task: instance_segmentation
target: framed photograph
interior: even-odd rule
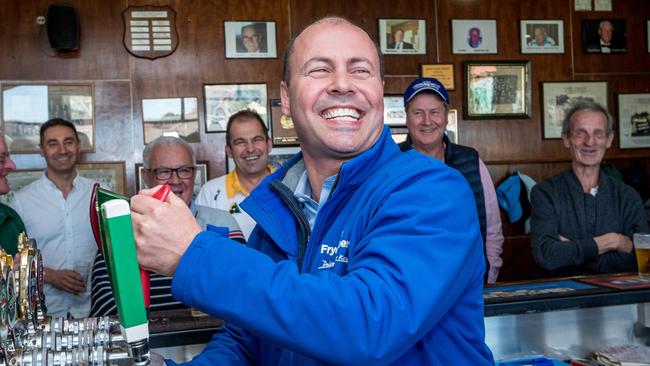
[[[449,137],[450,141],[457,144],[458,143],[459,135],[458,125],[457,110],[455,109],[450,109],[448,112],[448,121],[445,133]]]
[[[276,35],[276,23],[273,21],[224,21],[225,51],[225,58],[277,58]]]
[[[19,85],[2,84],[2,126],[10,153],[39,153],[39,130],[41,125],[48,120],[54,118],[61,118],[69,121],[74,124],[79,135],[82,152],[95,152],[95,137],[94,88],[92,84],[70,85],[66,84],[38,85],[23,84]]]
[[[275,169],[279,168],[293,156],[297,153],[301,151],[300,147],[279,147],[277,148],[273,148],[269,154],[269,159],[268,164]],[[229,172],[233,171],[235,168],[235,164],[233,159],[227,158],[227,162],[226,171]]]
[[[624,19],[591,19],[587,20],[582,20],[582,45],[584,53],[622,53],[626,52],[626,24]]]
[[[39,179],[43,174],[43,169],[25,169],[21,170],[17,170],[12,172],[9,172],[6,178],[10,188],[10,191],[4,195],[0,195],[0,202],[7,205],[11,202],[15,193],[16,192],[33,182]]]
[[[465,62],[465,119],[503,119],[530,118],[531,102],[531,79],[530,62],[524,61],[520,62],[515,61],[511,62]]]
[[[647,48],[647,52],[650,53],[650,20],[647,20],[646,23],[646,36]]]
[[[563,20],[520,20],[520,32],[521,54],[564,54],[564,37]]]
[[[167,132],[176,132],[178,136],[187,142],[196,143],[200,142],[200,136],[198,116],[198,98],[194,97],[186,97],[182,98],[168,98],[142,99],[143,126],[144,144],[147,144]]]
[[[406,141],[408,136],[408,129],[405,127],[390,127],[391,132],[391,136],[395,143],[399,144]]]
[[[125,162],[121,161],[117,162],[95,162],[79,163],[75,166],[80,176],[99,182],[103,188],[125,195],[126,193]],[[45,169],[25,169],[11,172],[7,175],[7,180],[11,190],[6,194],[0,196],[0,203],[9,204],[15,193],[29,184],[41,178]]]
[[[497,21],[494,19],[451,19],[452,37],[452,54],[498,54],[497,41]]]
[[[650,93],[620,93],[618,97],[619,149],[646,148],[650,147]]]
[[[281,103],[281,99],[270,99],[271,113],[271,137],[273,146],[299,146],[299,140],[291,117],[282,113]]]
[[[541,109],[543,112],[543,139],[557,139],[561,138],[562,123],[566,112],[575,103],[581,100],[587,100],[597,102],[607,108],[607,82],[594,81],[596,82],[542,82],[542,102]]]
[[[420,77],[434,78],[438,80],[442,83],[446,90],[450,91],[455,90],[454,73],[454,64],[420,64]]]
[[[426,21],[421,19],[379,19],[379,39],[381,50],[384,55],[396,54],[400,55],[419,54],[426,54]]]
[[[196,167],[197,169],[194,184],[194,193],[198,193],[201,187],[207,182],[209,175],[209,161],[196,161]],[[143,172],[144,168],[142,163],[135,163],[136,183],[136,193],[142,189],[147,188],[147,186],[143,178]]]
[[[204,85],[206,133],[219,132],[226,132],[228,118],[233,114],[239,111],[246,109],[252,110],[260,114],[264,122],[268,127],[267,106],[267,87],[265,83],[253,83],[249,84],[220,84]]]
[[[99,182],[101,187],[126,196],[126,187],[125,164],[124,160],[118,162],[90,162],[78,163],[76,166],[79,175],[92,180]]]
[[[391,126],[405,126],[406,120],[406,111],[405,111],[403,95],[384,95],[384,124]]]

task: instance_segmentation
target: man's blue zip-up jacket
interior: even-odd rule
[[[472,193],[465,179],[456,171],[415,151],[401,153],[386,127],[378,142],[370,149],[343,164],[329,198],[321,207],[312,232],[293,193],[304,167],[301,156],[297,156],[263,181],[241,205],[258,223],[246,247],[211,232],[203,232],[197,235],[179,263],[173,281],[173,294],[182,302],[225,320],[228,324],[191,363],[198,365],[314,365],[336,364],[357,365],[493,365],[492,355],[484,340],[483,301],[482,296],[484,265],[481,237]]]

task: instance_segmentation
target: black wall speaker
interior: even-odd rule
[[[52,48],[62,51],[73,51],[79,49],[79,25],[77,16],[74,8],[70,5],[51,5],[48,7],[47,20],[47,30],[49,42]]]

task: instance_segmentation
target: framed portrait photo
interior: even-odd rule
[[[39,153],[39,131],[42,124],[51,118],[61,118],[74,124],[78,133],[82,152],[95,152],[95,125],[94,88],[92,84],[73,85],[63,84],[56,84],[38,85],[24,84],[18,85],[2,84],[2,126],[10,153]]]
[[[247,109],[257,112],[268,127],[267,106],[267,87],[265,83],[252,83],[250,84],[216,84],[204,85],[206,133],[221,132],[226,132],[227,122],[231,115],[242,110]]]
[[[426,21],[421,19],[379,19],[379,39],[381,50],[385,55],[396,54],[402,55],[417,54],[426,54]]]
[[[290,116],[286,115],[282,112],[281,99],[270,99],[271,113],[271,137],[273,146],[299,146],[299,140],[292,120]]]
[[[452,54],[498,54],[497,41],[497,21],[494,19],[451,19],[452,39]]]
[[[433,78],[439,80],[448,91],[455,90],[454,73],[454,64],[420,64],[420,77]]]
[[[563,20],[520,20],[520,42],[522,54],[564,54],[564,24]]]
[[[142,99],[143,128],[144,144],[147,144],[166,133],[171,132],[176,132],[178,136],[187,142],[196,143],[200,142],[200,136],[198,114],[198,98],[194,97],[186,97],[184,98],[166,98]]]
[[[194,184],[194,192],[198,193],[201,187],[207,182],[209,175],[209,161],[196,161],[196,174]],[[135,163],[136,185],[136,193],[142,189],[147,188],[147,186],[144,180],[143,175],[144,168],[142,163]]]
[[[620,93],[618,96],[619,149],[645,148],[650,147],[650,93]]]
[[[465,62],[465,119],[504,119],[529,118],[531,107],[531,79],[530,62],[525,61],[515,62]]]
[[[276,35],[276,23],[273,21],[224,21],[225,53],[225,58],[277,58]]]
[[[99,182],[101,187],[126,196],[126,186],[125,165],[125,161],[119,161],[117,162],[87,162],[79,163],[75,166],[80,176]]]
[[[384,124],[391,126],[406,126],[406,113],[405,111],[403,95],[384,95]]]
[[[602,105],[607,109],[607,82],[598,81],[580,82],[542,82],[542,102],[541,109],[543,112],[543,139],[557,139],[561,138],[562,124],[565,114],[572,106],[576,102],[583,100],[596,102]]]
[[[626,24],[624,19],[590,19],[582,21],[582,44],[584,53],[626,53]]]

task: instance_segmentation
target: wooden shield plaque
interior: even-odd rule
[[[175,22],[176,14],[174,10],[167,6],[129,6],[122,14],[124,22],[124,44],[129,53],[136,57],[152,59],[168,56],[174,52],[178,45],[178,36]]]

